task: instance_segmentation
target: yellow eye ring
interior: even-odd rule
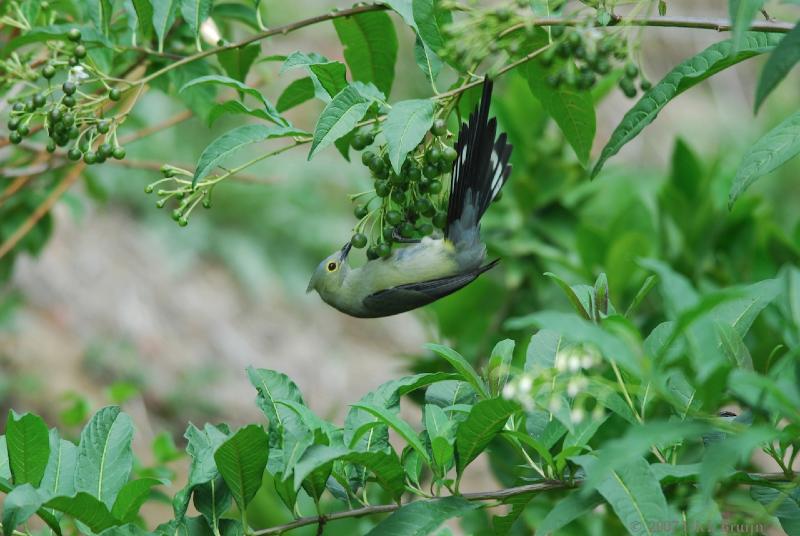
[[[337,268],[337,263],[333,262],[329,262],[326,268],[330,272],[332,272],[336,270]]]

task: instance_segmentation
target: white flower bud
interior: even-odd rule
[[[71,68],[68,74],[68,81],[76,84],[80,84],[82,80],[89,78],[89,75],[81,65],[78,65]]]
[[[506,399],[510,399],[514,398],[516,394],[516,389],[513,383],[507,383],[504,387],[502,391],[502,396]]]
[[[576,407],[571,410],[570,414],[570,418],[571,422],[577,424],[583,421],[585,417],[585,413],[583,409],[579,407]]]
[[[556,413],[561,407],[561,399],[557,397],[552,397],[549,402],[548,405],[548,409],[550,413]]]
[[[526,375],[520,378],[518,388],[521,393],[525,394],[529,393],[532,387],[532,380],[530,376]]]

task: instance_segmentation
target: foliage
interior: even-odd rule
[[[516,147],[508,193],[485,218],[483,231],[491,252],[505,259],[506,281],[482,279],[469,290],[431,307],[442,334],[459,349],[432,343],[414,363],[415,374],[388,382],[352,404],[341,426],[312,413],[294,381],[278,371],[251,368],[247,372],[266,420],[233,430],[226,424],[189,425],[184,436],[189,472],[182,489],[170,497],[174,518],[153,529],[142,519],[141,507],[164,497],[165,467],[181,455],[159,443],[156,467],[144,467],[134,459],[132,420],[117,406],[104,407],[89,420],[75,444],[34,414],[10,412],[0,443],[0,491],[4,492],[3,534],[30,533],[28,520],[38,517],[56,534],[270,534],[368,516],[356,530],[373,534],[430,534],[450,518],[459,518],[471,534],[504,534],[531,528],[546,532],[654,534],[653,525],[719,527],[724,522],[769,523],[774,516],[788,534],[798,531],[800,489],[792,466],[800,452],[800,317],[800,242],[784,230],[758,196],[741,197],[754,182],[800,153],[800,122],[796,111],[780,121],[745,152],[737,172],[722,159],[707,165],[683,139],[675,142],[668,174],[646,176],[604,167],[607,161],[644,130],[675,97],[728,68],[757,55],[768,56],[755,92],[757,110],[798,61],[798,28],[769,20],[764,31],[748,31],[763,2],[730,0],[731,35],[677,64],[660,81],[649,82],[640,56],[638,27],[660,21],[636,17],[636,9],[619,16],[614,1],[574,3],[536,0],[472,7],[445,0],[395,0],[343,9],[281,27],[264,27],[260,2],[16,0],[0,5],[0,111],[9,106],[3,140],[13,180],[0,191],[0,278],[9,278],[15,255],[41,251],[51,233],[50,209],[87,166],[116,165],[128,157],[123,145],[147,133],[124,134],[143,95],[152,88],[172,97],[211,126],[228,119],[253,121],[215,135],[191,169],[165,162],[160,177],[145,187],[183,228],[198,205],[208,208],[243,171],[259,162],[308,143],[308,160],[335,148],[346,161],[356,151],[372,186],[351,196],[357,221],[350,242],[370,259],[389,256],[400,240],[428,236],[443,227],[458,126],[472,109],[484,74],[501,80],[504,96],[493,104],[502,129]],[[262,57],[259,41],[330,20],[341,44],[344,63],[308,50]],[[589,172],[597,125],[595,107],[617,87],[627,97],[641,96],[619,123]],[[391,98],[403,38],[409,38],[427,95],[398,101]],[[461,482],[478,456],[486,456],[504,490],[462,494]],[[264,497],[283,503],[286,525],[260,526],[258,512]],[[286,84],[275,99],[261,91],[264,63]],[[321,111],[308,125],[295,126],[286,113],[300,106]],[[773,460],[781,472],[761,474],[750,460],[755,451]],[[234,167],[226,167],[252,144],[270,144],[270,148]],[[409,420],[400,410],[401,399],[421,405],[421,415]],[[609,512],[593,522],[586,514],[601,505]],[[487,314],[463,315],[480,305]],[[505,516],[490,510],[506,504]]]

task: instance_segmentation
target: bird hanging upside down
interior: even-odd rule
[[[325,302],[342,312],[355,317],[370,318],[394,315],[429,304],[462,288],[496,265],[500,259],[484,264],[487,249],[480,239],[480,220],[492,201],[499,193],[511,171],[509,160],[512,149],[503,132],[495,141],[497,119],[488,117],[493,82],[486,77],[480,103],[467,122],[461,125],[457,145],[457,158],[453,164],[446,225],[442,237],[426,237],[392,253],[389,257],[371,260],[359,268],[351,268],[346,261],[352,245],[348,242],[344,247],[321,262],[311,278],[307,291],[316,290]]]

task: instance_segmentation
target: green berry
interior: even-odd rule
[[[8,120],[7,126],[10,131],[16,131],[19,126],[20,120],[17,118],[12,118]]]
[[[354,212],[355,217],[360,220],[367,216],[369,212],[368,208],[366,205],[360,204],[355,207]]]
[[[426,161],[430,164],[437,164],[441,160],[442,156],[442,150],[435,146],[431,146],[427,151],[425,155]]]
[[[71,126],[73,125],[75,121],[75,117],[73,113],[69,112],[63,114],[61,118],[61,122],[66,126]]]
[[[410,238],[414,236],[415,227],[409,222],[403,222],[399,227],[399,233],[402,237],[406,238]]]
[[[77,86],[72,82],[68,81],[63,83],[62,88],[63,91],[65,95],[72,95],[76,92],[77,88]]]
[[[148,194],[152,193],[154,191],[154,187],[151,185],[147,185],[144,190],[145,193]]]
[[[109,92],[108,96],[111,101],[119,101],[121,97],[121,93],[119,89],[116,88],[112,88]]]
[[[556,53],[559,57],[567,59],[571,54],[571,49],[569,45],[564,41],[560,41],[556,46]]]
[[[46,98],[43,94],[39,93],[39,94],[34,95],[33,99],[34,107],[37,108],[43,107],[46,103]]]
[[[80,59],[84,58],[87,54],[87,52],[86,48],[82,45],[77,45],[79,46],[76,46],[73,53],[76,58]]]
[[[17,132],[22,136],[27,136],[30,132],[30,130],[28,126],[24,124],[22,124],[17,128]]]
[[[423,168],[423,174],[426,178],[431,179],[435,178],[439,175],[439,171],[437,166],[429,164],[426,164]]]
[[[388,258],[391,254],[391,246],[385,242],[380,244],[376,248],[376,252],[379,257],[384,258]]]
[[[170,178],[174,177],[175,173],[173,169],[171,168],[166,166],[162,166],[161,170],[162,174],[165,178]]]
[[[363,150],[367,145],[364,135],[360,133],[356,133],[351,140],[351,144],[352,148],[358,151]]]
[[[392,225],[398,225],[402,220],[402,216],[399,211],[394,210],[390,210],[386,213],[385,218],[388,223]]]
[[[370,151],[366,151],[362,153],[361,158],[362,164],[368,167],[372,168],[372,164],[373,160],[377,158],[377,156],[374,152]]]
[[[441,192],[442,190],[442,185],[441,181],[437,180],[431,180],[428,186],[428,191],[432,194],[437,194]]]
[[[424,216],[432,216],[435,210],[432,204],[429,199],[423,197],[416,200],[414,204],[415,210]]]
[[[643,79],[640,83],[640,87],[642,91],[647,91],[651,89],[652,88],[652,84],[650,81],[646,80]]]
[[[182,216],[183,211],[179,208],[177,208],[172,211],[171,216],[173,220],[177,222]]]
[[[399,205],[404,205],[406,198],[405,193],[400,189],[393,189],[391,193],[391,197],[392,201],[393,201]]]
[[[54,140],[49,140],[47,144],[46,149],[49,153],[54,153],[57,147],[57,146]]]
[[[98,148],[98,155],[103,158],[108,158],[113,152],[113,147],[108,143],[106,142],[101,144]]]
[[[444,229],[447,224],[447,214],[441,211],[436,213],[432,219],[433,223],[436,227],[440,229]]]
[[[108,120],[101,120],[97,125],[97,131],[102,134],[104,134],[108,133],[110,128],[110,124]]]
[[[365,234],[358,232],[360,233],[356,233],[352,236],[351,241],[352,246],[358,249],[364,248],[367,244],[368,240]]]
[[[395,230],[393,226],[387,225],[382,230],[382,236],[384,240],[390,243],[394,241],[394,232]]]
[[[447,146],[442,151],[444,161],[449,162],[454,162],[458,158],[458,154],[455,148]]]
[[[567,41],[571,47],[573,51],[582,44],[582,37],[578,32],[574,31],[567,36]]]
[[[84,161],[87,165],[91,165],[97,162],[96,154],[92,151],[87,151],[83,156]]]
[[[554,39],[558,39],[559,38],[564,34],[565,30],[566,29],[562,26],[552,26],[551,29],[551,35]]]
[[[72,56],[68,58],[68,65],[72,67],[76,66],[80,63],[78,59],[73,56]]]
[[[12,110],[18,112],[20,112],[24,111],[25,108],[24,104],[20,102],[16,102],[12,107]]]
[[[124,159],[126,155],[126,150],[122,147],[115,147],[112,152],[112,155],[114,159],[120,160]]]
[[[70,41],[76,42],[81,40],[82,36],[80,31],[76,28],[71,28],[68,33],[67,36]]]
[[[610,73],[611,67],[609,63],[606,59],[602,58],[597,61],[594,70],[599,74],[605,74]]]
[[[22,140],[22,135],[17,131],[13,131],[9,133],[9,140],[10,140],[12,144],[19,144]]]
[[[626,64],[625,69],[625,75],[629,78],[633,79],[637,77],[639,73],[639,69],[638,68],[634,63],[630,62]]]
[[[80,150],[76,148],[73,148],[68,151],[67,156],[69,160],[76,161],[80,160],[82,156],[82,154]]]
[[[433,233],[433,226],[429,223],[422,223],[417,226],[417,231],[424,236],[427,236]]]
[[[66,107],[71,108],[76,104],[76,99],[72,96],[67,96],[63,97],[62,102]]]
[[[418,166],[414,165],[415,166],[410,167],[407,172],[407,176],[410,181],[417,181],[419,180],[421,176],[421,172]]]
[[[433,135],[438,137],[446,134],[447,130],[446,122],[440,118],[434,121],[430,131]]]
[[[420,192],[423,193],[428,193],[431,181],[432,180],[426,179],[428,178],[423,178],[423,179],[419,181],[419,183],[418,187]]]
[[[373,246],[369,246],[371,247],[367,248],[366,255],[369,261],[370,260],[374,260],[378,258],[379,257],[375,247]]]
[[[181,227],[185,227],[188,225],[188,221],[185,217],[181,217],[178,221],[178,225]]]
[[[380,197],[386,197],[390,194],[391,188],[387,180],[380,180],[375,182],[375,190],[376,194]]]

